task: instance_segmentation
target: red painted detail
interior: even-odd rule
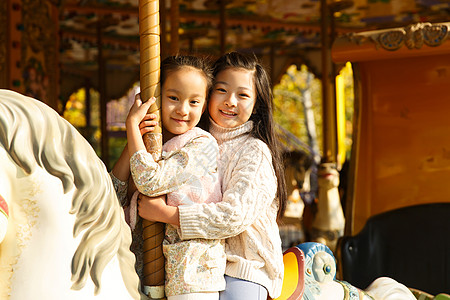
[[[4,213],[7,217],[9,217],[9,213],[8,206],[5,199],[0,195],[0,212]]]

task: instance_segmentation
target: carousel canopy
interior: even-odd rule
[[[308,52],[319,51],[321,44],[321,0],[161,0],[160,5],[162,41],[161,56],[169,55],[169,47],[171,39],[171,18],[178,29],[178,41],[176,46],[180,53],[206,54],[212,57],[220,55],[222,51],[240,50],[253,52],[260,56],[271,52],[275,56],[301,56]],[[138,0],[60,0],[60,14],[61,50],[60,59],[63,78],[71,78],[62,82],[62,96],[78,85],[84,85],[87,78],[94,87],[98,84],[95,76],[98,64],[98,45],[101,44],[107,77],[108,98],[122,96],[132,81],[138,80],[139,56],[138,11]],[[419,22],[444,22],[449,20],[450,5],[448,0],[327,0],[327,7],[331,36],[369,30],[403,26]],[[178,5],[177,17],[171,9],[171,5]]]

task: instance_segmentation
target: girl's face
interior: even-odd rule
[[[233,128],[243,124],[249,120],[256,102],[256,91],[254,81],[254,71],[238,68],[228,68],[218,73],[215,79],[215,84],[209,100],[209,113],[211,118],[219,125],[226,128]]]
[[[184,67],[169,73],[162,88],[162,101],[161,105],[162,111],[162,123],[167,132],[173,136],[182,134],[193,128],[199,123],[202,113],[204,112],[207,94],[207,81],[202,72],[190,67]]]

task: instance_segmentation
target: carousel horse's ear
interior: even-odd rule
[[[297,247],[292,247],[287,250],[283,253],[284,273],[284,278],[282,286],[282,291],[280,296],[273,300],[298,300],[302,299],[304,288],[304,273],[305,257],[302,251]]]
[[[0,243],[2,242],[6,234],[7,230],[9,213],[8,206],[4,198],[0,195]]]

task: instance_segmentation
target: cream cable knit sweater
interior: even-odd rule
[[[270,297],[275,298],[279,296],[281,292],[283,276],[283,263],[281,241],[276,221],[278,206],[278,202],[276,198],[277,180],[273,168],[270,150],[264,142],[248,135],[254,124],[250,121],[236,128],[222,128],[212,121],[210,132],[218,141],[220,153],[219,172],[222,176],[222,186],[223,198],[221,202],[215,204],[179,205],[180,227],[180,235],[182,239],[204,238],[213,239],[226,238],[226,248],[227,262],[225,274],[229,276],[243,279],[260,284],[268,290]]]

